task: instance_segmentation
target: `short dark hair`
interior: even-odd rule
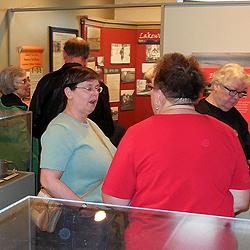
[[[89,54],[90,50],[89,45],[83,38],[79,37],[75,37],[68,40],[64,45],[64,50],[68,56],[77,57],[82,57],[85,61],[89,56]]]
[[[169,53],[160,58],[156,65],[155,70],[155,74],[154,83],[155,87],[160,89],[167,98],[172,98],[176,99],[181,98],[187,98],[195,102],[200,96],[205,87],[205,83],[203,75],[199,68],[199,65],[197,61],[194,57],[186,57],[179,53]]]
[[[99,79],[99,75],[93,70],[87,67],[78,66],[74,66],[66,70],[65,74],[63,76],[62,91],[64,93],[63,91],[66,87],[68,87],[72,90],[76,89],[77,85],[78,84],[85,81],[93,80],[97,80]],[[65,94],[64,94],[62,110],[65,109],[67,102],[67,98]]]
[[[70,68],[65,72],[62,86],[64,90],[64,88],[68,87],[73,90],[74,89],[77,87],[75,86],[81,82],[92,80],[97,80],[99,79],[99,75],[93,70],[87,67],[77,66],[75,66]]]

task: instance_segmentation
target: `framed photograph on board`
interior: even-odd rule
[[[89,43],[90,49],[91,50],[100,50],[100,40],[101,32],[101,28],[92,26],[87,26],[87,42]]]
[[[121,90],[121,109],[122,111],[133,110],[135,105],[134,100],[134,90],[130,89],[131,90]]]
[[[130,62],[130,44],[120,44],[112,43],[111,46],[111,64],[129,64]]]
[[[121,71],[121,82],[126,83],[134,82],[135,80],[135,68],[122,68]]]
[[[53,27],[49,26],[49,52],[50,72],[54,71],[58,69],[64,64],[63,53],[63,48],[66,41],[71,38],[76,37],[77,37],[79,33],[77,29],[71,29],[65,28]]]

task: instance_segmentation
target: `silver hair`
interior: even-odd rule
[[[16,84],[15,82],[17,77],[22,77],[26,75],[26,71],[18,67],[10,66],[1,71],[0,76],[0,92],[5,95],[15,92],[16,88]]]
[[[232,81],[239,80],[246,84],[247,85],[250,81],[250,76],[240,64],[234,63],[228,63],[219,68],[218,70],[213,73],[212,78],[212,83],[221,84],[227,83],[231,83]]]

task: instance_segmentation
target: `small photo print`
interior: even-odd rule
[[[160,45],[158,44],[154,44],[152,45],[146,45],[146,62],[156,62],[160,57]]]
[[[61,46],[62,46],[60,41],[53,41],[53,52],[57,53],[60,52],[61,52]]]
[[[92,26],[88,26],[87,29],[87,42],[89,43],[90,49],[91,50],[100,50],[100,40],[101,32],[101,28]]]
[[[112,43],[111,46],[111,64],[129,64],[130,62],[130,44],[118,44]]]
[[[97,66],[104,67],[104,56],[98,56],[97,59]]]
[[[134,90],[121,90],[121,102],[120,100],[121,105],[121,109],[122,111],[133,110],[134,108]]]
[[[118,107],[111,107],[111,109],[112,117],[113,121],[117,121],[118,119]]]
[[[121,82],[126,83],[134,82],[135,80],[135,68],[122,68],[121,71]]]
[[[136,93],[137,95],[146,96],[150,95],[150,92],[148,88],[147,87],[147,81],[143,79],[138,79],[136,83]]]

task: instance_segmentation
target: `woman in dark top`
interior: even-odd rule
[[[234,63],[229,63],[224,65],[220,68],[213,74],[212,81],[212,90],[208,97],[200,101],[196,107],[196,111],[203,114],[207,114],[214,117],[219,120],[225,123],[234,129],[237,134],[249,164],[250,164],[250,136],[247,122],[240,113],[234,106],[238,103],[239,99],[247,95],[247,90],[250,80],[249,76],[242,66],[238,64]]]
[[[24,117],[18,117],[20,118],[11,122],[0,128],[0,158],[9,160],[17,170],[28,171],[30,170],[30,146],[31,148],[30,132],[27,126],[27,122]],[[30,84],[28,79],[26,75],[26,71],[20,68],[16,67],[9,67],[0,72],[0,91],[1,95],[0,100],[0,110],[17,111],[22,110],[26,111],[28,107],[23,101],[23,99],[29,97],[30,93]],[[38,163],[37,157],[35,153],[35,145],[33,141],[32,168],[34,170],[38,167]]]
[[[1,99],[1,105],[2,105],[6,107],[10,107],[14,106],[19,107],[24,110],[27,110],[28,106],[23,102],[23,99],[26,98],[30,96],[30,83],[28,77],[27,79],[26,71],[18,67],[15,67],[11,66],[3,70],[0,74],[0,93],[2,94]]]

